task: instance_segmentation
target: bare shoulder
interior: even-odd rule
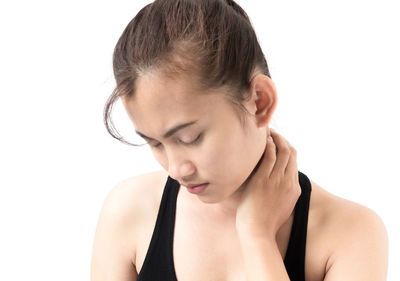
[[[91,272],[92,280],[103,280],[104,276],[112,277],[116,280],[133,280],[137,273],[135,269],[136,243],[138,239],[138,234],[140,229],[148,217],[154,213],[155,201],[159,192],[163,182],[167,178],[165,172],[161,171],[157,171],[134,176],[126,179],[114,186],[105,199],[101,209],[96,228],[92,253]]]
[[[311,230],[314,237],[324,242],[327,259],[325,271],[327,275],[325,280],[340,280],[350,276],[355,277],[351,280],[384,280],[386,272],[388,248],[388,237],[386,228],[382,220],[375,211],[358,203],[337,196],[325,190],[311,180],[312,186],[310,205]]]
[[[123,217],[128,217],[132,220],[132,216],[141,216],[148,208],[152,208],[157,199],[162,191],[159,187],[164,185],[167,178],[166,172],[160,170],[146,173],[130,177],[117,184],[110,192],[106,199],[106,203],[111,205],[116,212]]]
[[[162,191],[168,175],[165,171],[155,171],[130,177],[122,181],[111,190],[105,201],[104,205],[109,205],[106,207],[107,213],[116,219],[124,226],[124,230],[129,236],[130,240],[134,243],[135,239],[134,239],[142,227],[145,226],[149,218],[154,215],[154,211],[158,206]],[[136,245],[132,247],[136,249]]]
[[[377,213],[371,209],[358,203],[342,198],[327,191],[314,182],[310,180],[312,184],[312,189],[310,203],[310,212],[316,217],[318,217],[316,223],[317,223],[316,227],[322,227],[332,233],[332,237],[336,237],[339,243],[343,243],[344,239],[353,239],[368,230],[385,230],[384,223]],[[357,231],[362,231],[361,233]]]

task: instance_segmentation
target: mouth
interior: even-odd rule
[[[191,188],[199,187],[200,186],[208,184],[206,183],[202,183],[198,184],[189,184],[185,185],[184,183],[184,186]]]
[[[206,184],[194,185],[190,185],[186,186],[188,191],[191,193],[195,194],[199,194],[203,192],[208,186],[208,183],[204,183]]]

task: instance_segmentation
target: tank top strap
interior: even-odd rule
[[[177,281],[173,260],[173,243],[177,197],[180,185],[178,181],[168,176],[162,196],[155,226],[148,250],[141,270],[138,276],[138,281],[158,280],[169,281]],[[295,205],[293,223],[287,250],[284,260],[285,267],[291,280],[296,281],[305,281],[305,252],[310,195],[311,191],[311,184],[307,176],[299,171],[299,181],[302,191],[301,195]]]
[[[155,226],[149,247],[142,267],[137,280],[140,281],[161,280],[176,281],[175,271],[173,261],[173,241],[176,207],[177,196],[179,189],[180,183],[168,176],[164,189],[159,209]]]
[[[302,192],[295,206],[293,222],[289,242],[284,261],[290,280],[305,280],[305,263],[306,243],[307,233],[308,217],[311,189],[311,183],[307,176],[298,170],[299,182]]]

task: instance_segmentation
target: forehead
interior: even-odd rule
[[[198,85],[196,79],[189,76],[181,76],[173,79],[165,76],[158,72],[151,72],[140,76],[136,83],[136,90],[134,96],[128,100],[123,98],[122,100],[129,116],[133,122],[136,130],[141,132],[151,137],[158,137],[166,130],[172,126],[181,123],[197,120],[201,122],[212,117],[216,110],[221,109],[220,106],[226,106],[226,100],[224,99],[222,90],[202,90]]]

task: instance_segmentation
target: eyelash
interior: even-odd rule
[[[197,138],[193,141],[189,143],[187,143],[180,141],[182,144],[190,146],[194,145],[199,141],[201,136],[203,135],[201,134],[199,134]],[[152,146],[155,148],[159,148],[161,144],[162,143],[157,143],[159,144]]]

